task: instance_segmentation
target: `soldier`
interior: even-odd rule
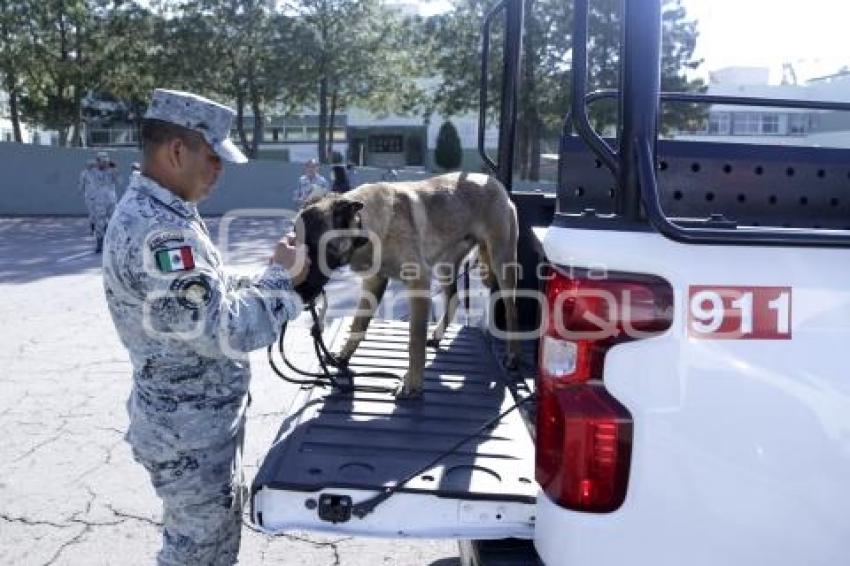
[[[96,166],[96,161],[93,159],[89,159],[86,164],[86,168],[82,170],[79,177],[78,190],[83,197],[86,206],[90,228],[90,233],[94,235],[94,224],[93,207],[91,202],[93,194],[91,179],[94,170]]]
[[[222,160],[243,164],[247,159],[228,138],[234,111],[193,94],[157,89],[141,127],[143,158],[141,172],[131,177],[130,185],[118,206],[106,234],[103,260],[105,293],[113,322],[133,361],[133,388],[127,405],[131,424],[126,435],[136,460],[148,470],[155,490],[163,502],[163,545],[158,557],[158,564],[234,564],[237,558],[241,528],[242,488],[239,473],[250,377],[247,352],[273,343],[283,323],[296,317],[303,308],[294,288],[306,275],[306,254],[289,239],[279,241],[267,268],[254,279],[239,278],[228,273],[195,204],[210,193],[222,170]]]
[[[116,205],[117,169],[106,152],[98,152],[97,157],[97,168],[90,174],[92,216],[94,223],[94,233],[96,240],[96,253],[101,253],[103,240],[108,224]]]

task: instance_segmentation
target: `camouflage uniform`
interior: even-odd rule
[[[86,207],[92,235],[94,232],[94,222],[93,207],[91,202],[92,196],[90,188],[91,184],[90,180],[95,167],[95,160],[90,160],[87,164],[86,168],[82,170],[79,177],[78,188],[79,193],[83,196]]]
[[[157,559],[160,564],[235,564],[240,542],[241,514],[240,460],[250,377],[247,352],[273,343],[283,322],[298,315],[302,307],[287,272],[275,263],[251,280],[227,272],[195,205],[184,200],[146,176],[137,174],[119,203],[106,234],[103,263],[105,292],[112,319],[133,364],[133,387],[127,406],[131,423],[126,436],[136,460],[148,470],[156,492],[163,501],[163,546]]]
[[[96,242],[96,251],[100,251],[107,227],[116,205],[117,174],[114,170],[97,168],[90,172],[87,190],[91,195],[88,199],[92,213]]]

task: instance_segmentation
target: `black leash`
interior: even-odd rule
[[[322,334],[322,325],[316,310],[315,301],[311,301],[307,306],[313,320],[310,333],[313,340],[313,348],[322,372],[311,372],[298,368],[287,358],[284,348],[284,340],[288,324],[283,322],[277,344],[278,353],[289,370],[294,373],[310,379],[301,379],[286,374],[275,362],[273,354],[273,345],[269,345],[267,349],[267,356],[270,367],[283,380],[300,386],[319,387],[329,387],[345,393],[363,392],[368,393],[394,393],[396,388],[392,387],[361,385],[354,385],[354,377],[368,377],[387,378],[400,381],[400,377],[394,373],[377,371],[355,373],[348,368],[347,364],[337,359],[330,351],[324,341]],[[341,378],[347,379],[349,383],[342,382]],[[331,370],[329,366],[334,367],[336,371]]]

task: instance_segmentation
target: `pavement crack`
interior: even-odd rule
[[[162,522],[159,522],[146,517],[135,515],[116,510],[112,505],[106,504],[107,509],[111,512],[114,516],[122,518],[126,520],[133,520],[146,523],[152,526],[158,527],[162,527]]]
[[[11,523],[17,523],[29,526],[50,526],[56,528],[67,528],[72,525],[58,523],[50,521],[32,519],[25,517],[14,517],[7,515],[4,513],[0,513],[0,520],[2,520]]]
[[[67,422],[63,422],[54,435],[36,444],[25,452],[11,461],[11,463],[16,463],[30,456],[42,448],[58,440],[65,435],[65,429],[68,423]]]
[[[283,537],[289,540],[306,543],[319,548],[329,548],[333,551],[334,559],[333,566],[339,566],[341,562],[338,545],[342,543],[353,539],[353,537],[345,537],[325,542],[313,540],[309,538],[290,534],[284,534]]]
[[[100,446],[100,449],[105,450],[106,455],[103,461],[88,468],[73,479],[73,484],[81,481],[89,475],[97,471],[103,467],[111,464],[115,449],[125,442],[122,439],[117,440],[107,447]]]
[[[334,557],[334,561],[333,566],[340,566],[341,562],[341,560],[338,547],[336,543],[330,545],[331,550],[332,549]]]
[[[93,527],[87,525],[75,536],[61,545],[54,554],[43,566],[49,566],[56,562],[64,551],[68,548],[80,542],[83,538]]]

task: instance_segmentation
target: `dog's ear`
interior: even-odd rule
[[[333,203],[333,228],[344,229],[356,227],[355,220],[359,220],[358,213],[365,205],[361,202],[342,198]]]

